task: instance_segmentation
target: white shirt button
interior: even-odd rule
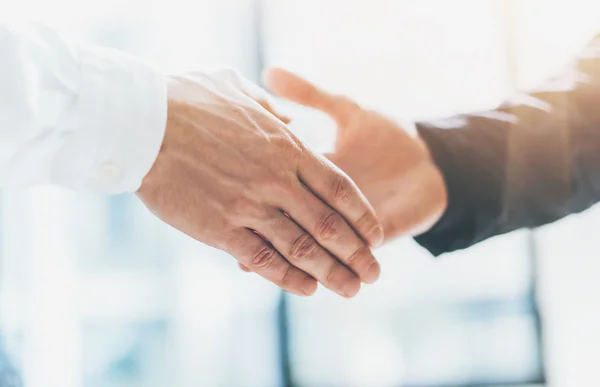
[[[98,171],[98,176],[101,181],[106,183],[114,181],[118,176],[118,168],[112,161],[108,161],[101,164]]]

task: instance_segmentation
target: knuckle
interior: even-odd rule
[[[338,236],[338,232],[339,226],[341,219],[336,213],[329,211],[322,215],[316,226],[316,232],[319,238],[323,240],[332,239]]]
[[[240,221],[245,222],[253,220],[265,220],[268,216],[268,211],[266,207],[252,200],[245,198],[240,198],[230,205],[228,206],[226,210],[229,216],[229,218],[235,221]]]
[[[273,137],[272,142],[276,145],[280,152],[287,157],[300,158],[303,152],[303,150],[299,142],[286,133],[283,132]]]
[[[333,179],[332,186],[333,199],[334,203],[339,205],[347,203],[350,198],[351,192],[351,187],[348,179],[344,176],[336,172]]]
[[[237,226],[231,223],[224,219],[223,218],[215,228],[214,226],[214,234],[210,233],[209,236],[209,240],[202,242],[207,244],[218,249],[229,252],[232,255],[236,255],[232,249],[232,248],[239,239],[237,232],[239,229]]]
[[[315,251],[316,247],[316,243],[314,239],[310,235],[306,234],[302,234],[292,243],[290,251],[290,255],[293,260],[300,262],[304,261]]]
[[[340,104],[341,102],[346,108],[352,112],[356,111],[361,109],[360,105],[354,100],[348,97],[349,96],[341,95],[343,96],[339,96],[340,100]]]
[[[253,266],[259,268],[263,268],[268,267],[272,264],[276,257],[276,251],[271,247],[263,244],[252,252],[250,258]]]
[[[276,195],[279,197],[288,197],[294,195],[298,188],[298,180],[295,175],[291,176],[292,175],[279,178],[273,179],[265,183],[263,187],[264,192],[268,192]]]

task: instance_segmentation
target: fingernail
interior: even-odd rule
[[[370,246],[374,248],[380,246],[383,242],[384,238],[384,234],[383,230],[381,226],[378,225],[375,227],[369,232],[367,236],[367,240]]]
[[[364,276],[363,277],[363,281],[368,284],[371,284],[377,281],[380,275],[380,266],[377,262],[373,262],[367,269]]]
[[[353,281],[346,284],[343,289],[344,295],[347,298],[351,298],[353,297],[359,292],[360,288],[360,282],[358,281]]]
[[[301,289],[304,294],[304,295],[309,296],[313,294],[316,290],[317,286],[317,283],[313,278],[307,277],[303,280],[302,286],[301,284]]]

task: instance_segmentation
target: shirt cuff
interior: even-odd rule
[[[58,161],[54,176],[56,183],[78,190],[89,191],[106,194],[113,194],[137,191],[155,161],[161,146],[165,131],[167,116],[167,104],[166,83],[162,73],[143,63],[134,57],[122,52],[96,47],[79,49],[80,77],[81,81],[74,134],[61,154],[64,159]]]

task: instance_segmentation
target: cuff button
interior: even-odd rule
[[[108,161],[101,164],[98,170],[98,175],[99,179],[103,182],[110,182],[115,180],[118,176],[118,168],[112,161]]]

